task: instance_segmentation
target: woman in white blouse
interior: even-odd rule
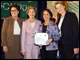
[[[1,38],[2,42],[1,41],[3,49],[3,50],[5,54],[5,58],[8,59],[20,59],[21,55],[20,57],[20,36],[21,32],[20,34],[21,30],[21,24],[23,20],[18,17],[20,11],[20,7],[16,4],[12,4],[10,7],[10,10],[11,16],[9,17],[4,20],[2,28],[2,30],[1,34],[2,32],[1,36],[2,40]]]
[[[34,43],[34,36],[36,32],[37,34],[40,24],[42,23],[40,21],[35,18],[36,12],[37,12],[35,7],[33,6],[29,6],[27,9],[27,13],[29,17],[26,21],[23,22],[22,29],[21,42],[21,51],[24,56],[25,59],[38,59],[39,54],[39,50],[40,50],[38,45],[37,47]]]

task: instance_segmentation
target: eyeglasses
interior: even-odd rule
[[[18,10],[11,10],[11,12],[16,12]]]

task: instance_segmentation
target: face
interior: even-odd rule
[[[60,14],[62,14],[65,10],[65,6],[61,4],[57,4],[56,7],[57,12]]]
[[[29,18],[34,18],[35,16],[35,10],[34,9],[30,9],[28,13]]]
[[[11,10],[11,14],[13,17],[18,16],[19,12],[15,7],[12,7]]]
[[[46,22],[46,20],[50,20],[50,16],[51,17],[49,13],[46,11],[44,11],[43,14],[43,18]]]

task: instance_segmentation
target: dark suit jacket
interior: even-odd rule
[[[78,48],[79,46],[79,33],[78,20],[75,14],[67,11],[64,18],[61,29],[62,36],[59,42],[59,46],[70,47],[74,48]],[[59,19],[60,21],[60,18]],[[59,24],[59,21],[58,22]]]

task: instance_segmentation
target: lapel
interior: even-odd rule
[[[67,18],[67,11],[64,17],[63,24],[62,22],[61,30],[62,30],[65,23],[66,23],[66,18],[67,20],[66,16]]]
[[[11,23],[10,22],[12,33],[13,35],[14,25],[14,19],[12,17],[11,15],[10,21]]]
[[[21,22],[19,17],[17,21],[18,22],[20,29],[21,27]]]
[[[59,24],[61,16],[58,20],[57,26]]]
[[[15,21],[12,16],[10,19],[11,21],[11,23],[12,33],[14,29],[14,23]],[[18,22],[20,29],[21,27],[21,22],[19,17],[17,21]]]
[[[28,29],[32,31],[31,23],[30,22],[28,18],[28,24],[25,25],[28,25]]]
[[[38,23],[36,19],[35,22],[35,26],[34,24],[33,32],[36,32],[37,26],[38,28]]]
[[[21,27],[21,22],[19,17],[17,21],[19,25],[19,27]],[[13,26],[14,28],[14,23],[15,21],[11,16]]]
[[[63,23],[61,24],[63,24],[66,18],[68,11],[67,11],[64,17]],[[58,20],[57,26],[59,24],[61,16],[60,17]]]

